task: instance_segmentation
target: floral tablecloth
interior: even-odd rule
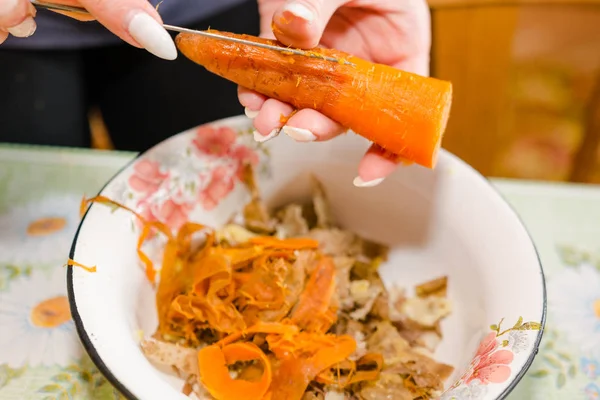
[[[120,399],[119,395],[96,369],[80,345],[70,315],[66,294],[65,263],[71,241],[78,223],[78,210],[82,195],[95,194],[109,178],[135,155],[130,153],[6,146],[0,144],[0,400],[53,399]],[[509,399],[600,399],[600,186],[553,185],[496,180],[494,184],[518,211],[534,238],[540,252],[547,279],[548,293],[548,322],[540,353],[524,380],[511,395]]]

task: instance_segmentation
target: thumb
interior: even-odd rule
[[[295,47],[308,49],[316,47],[319,43],[324,30],[335,11],[349,0],[287,0],[283,5],[276,10],[273,16],[272,25],[273,33],[279,41],[286,45]]]

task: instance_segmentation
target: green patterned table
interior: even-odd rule
[[[68,309],[63,265],[78,221],[78,206],[83,194],[92,195],[118,170],[135,155],[129,153],[5,146],[0,145],[0,400],[53,399],[114,399],[120,396],[101,376],[80,346]],[[517,210],[532,234],[540,252],[547,278],[549,310],[547,328],[540,353],[527,376],[509,399],[600,399],[600,188],[569,185],[553,185],[496,180],[494,184]]]

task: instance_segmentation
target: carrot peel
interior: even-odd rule
[[[335,313],[331,304],[332,297],[335,291],[335,278],[336,270],[335,265],[330,257],[323,257],[311,275],[305,289],[302,293],[298,303],[291,317],[293,322],[306,329],[319,332],[326,332],[335,321]]]
[[[270,391],[273,399],[279,399],[300,400],[309,384],[320,372],[336,364],[341,362],[351,355],[356,350],[356,343],[352,337],[345,335],[336,337],[333,343],[327,346],[323,346],[312,355],[308,357],[296,357],[292,356],[284,358],[274,372]]]
[[[81,268],[86,271],[88,272],[92,272],[92,273],[97,271],[97,267],[95,266],[87,266],[81,263],[75,261],[71,259],[70,258],[65,266],[69,266],[73,267],[73,266]]]
[[[202,382],[211,395],[218,400],[237,400],[241,399],[254,400],[261,400],[267,392],[271,383],[272,377],[271,365],[269,360],[262,350],[252,343],[234,343],[221,348],[215,345],[208,346],[198,351],[198,365]],[[230,375],[228,366],[241,361],[253,361],[256,360],[262,364],[263,372],[259,380],[252,382],[239,379],[233,379]]]
[[[312,249],[316,249],[319,245],[318,241],[312,239],[304,238],[297,238],[279,239],[274,237],[268,236],[261,236],[250,238],[249,243],[259,246],[262,246],[266,248],[270,248],[284,250],[284,249],[291,250]]]
[[[327,369],[321,372],[316,378],[318,382],[329,385],[337,385],[343,389],[352,384],[364,381],[372,381],[377,379],[383,367],[383,358],[381,354],[369,353],[364,356],[359,360],[356,363],[348,361],[340,363],[332,368]],[[344,369],[348,371],[347,375],[343,377],[339,376],[340,369]],[[368,366],[370,369],[363,369]],[[333,371],[335,367],[336,371]]]
[[[288,300],[284,283],[297,257],[296,250],[318,250],[319,242],[306,238],[281,239],[265,236],[254,237],[247,242],[231,247],[218,242],[214,231],[205,232],[205,225],[188,222],[174,235],[164,224],[154,221],[147,221],[130,209],[102,196],[82,200],[82,211],[93,201],[130,211],[143,223],[137,246],[138,256],[145,266],[148,278],[152,283],[157,275],[152,262],[142,251],[143,244],[155,232],[164,234],[167,240],[163,255],[161,275],[156,297],[159,322],[157,334],[182,340],[192,347],[202,343],[197,331],[209,327],[217,341],[197,352],[197,360],[200,382],[216,400],[270,400],[281,399],[300,400],[312,380],[344,387],[358,382],[376,379],[383,363],[374,356],[367,356],[355,363],[348,361],[348,357],[356,351],[356,342],[353,337],[346,335],[339,336],[327,333],[337,317],[334,297],[336,286],[336,267],[331,257],[319,255],[307,281],[301,280],[302,289],[295,305]],[[239,368],[240,376],[237,380],[231,376],[229,367],[239,362],[250,363]],[[192,236],[197,233],[206,235],[201,247],[192,246]],[[248,335],[265,335],[255,337],[256,343],[268,344],[269,356],[254,343],[248,340]],[[94,272],[96,267],[88,267],[69,259],[68,265],[81,267]],[[260,320],[263,311],[272,319]],[[275,317],[270,313],[286,310]],[[350,373],[341,376],[341,369]]]

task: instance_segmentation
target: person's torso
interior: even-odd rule
[[[79,49],[120,43],[120,39],[96,22],[80,22],[64,16],[45,10],[39,10],[36,18],[37,29],[34,35],[28,38],[18,38],[10,37],[0,48],[45,50],[62,49]],[[159,12],[165,24],[184,26],[198,22],[248,0],[163,0],[148,0],[155,6],[160,2]]]

